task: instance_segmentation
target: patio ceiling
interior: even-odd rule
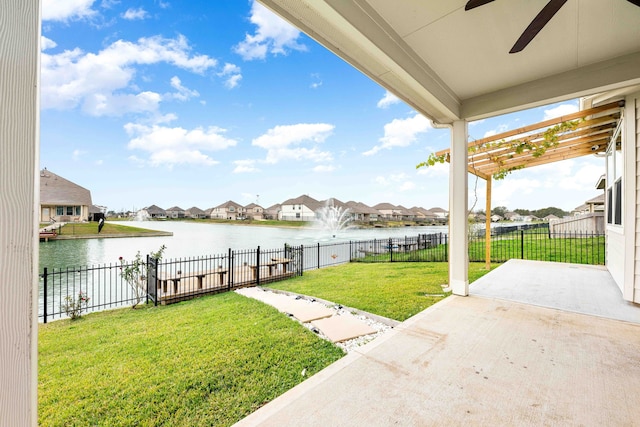
[[[576,113],[541,122],[478,140],[469,143],[469,155],[468,168],[469,172],[484,179],[489,179],[492,175],[524,168],[541,165],[583,156],[605,152],[620,120],[623,103],[615,102],[598,107],[583,110]],[[537,147],[543,147],[546,141],[545,135],[547,130],[565,122],[572,122],[578,124],[570,130],[556,133],[557,139],[550,146],[538,151]],[[435,156],[450,161],[450,149],[435,152]],[[523,150],[523,145],[529,146]]]
[[[521,52],[510,54],[510,49],[537,14],[545,7],[546,1],[516,0],[496,0],[470,10],[464,10],[468,0],[321,0],[258,0],[433,121],[443,124],[463,119],[474,120],[640,84],[640,8],[628,0],[568,0]]]

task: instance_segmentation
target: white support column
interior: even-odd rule
[[[2,0],[0,19],[1,36],[0,41],[0,426],[20,426],[37,425],[37,408],[38,260],[37,207],[39,203],[39,124],[39,74],[40,6],[39,0]]]
[[[469,292],[468,271],[468,205],[468,158],[467,137],[468,133],[466,121],[455,121],[452,127],[451,140],[449,186],[449,285],[454,295],[467,296]]]

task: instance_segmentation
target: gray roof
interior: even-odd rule
[[[303,195],[296,198],[289,199],[281,204],[284,205],[303,205],[314,211],[322,207],[324,205],[317,200],[307,195]]]
[[[150,214],[166,214],[166,211],[156,205],[152,205],[144,209]]]
[[[233,201],[230,200],[226,202],[215,207],[216,208],[227,208],[232,206],[235,208],[243,208],[243,206]]]
[[[380,213],[379,211],[361,202],[350,201],[345,204],[349,207],[349,208],[351,212],[359,214],[372,214],[376,215]]]
[[[165,210],[168,212],[183,212],[185,211],[181,208],[177,206],[172,207]]]
[[[381,210],[397,210],[397,207],[393,205],[390,203],[382,202],[384,203],[379,203],[373,206],[374,209]]]
[[[92,206],[91,194],[89,190],[76,184],[49,171],[46,168],[40,171],[40,203],[48,205],[71,205]]]
[[[185,210],[185,213],[189,215],[206,215],[206,214],[203,210],[199,208],[194,206]]]

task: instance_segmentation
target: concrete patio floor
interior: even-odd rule
[[[639,425],[640,418],[640,307],[623,302],[618,289],[606,270],[596,267],[511,260],[472,284],[470,297],[451,296],[399,325],[392,331],[343,358],[239,422],[237,426],[308,426],[541,425]]]

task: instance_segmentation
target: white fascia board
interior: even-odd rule
[[[553,103],[609,91],[614,91],[627,87],[640,84],[640,52],[631,54],[599,63],[589,65],[575,70],[562,73],[476,97],[467,99],[462,101],[462,116],[467,120],[471,121],[504,114]]]
[[[459,119],[460,103],[453,93],[425,63],[421,61],[390,27],[365,2],[337,0],[257,0],[366,75],[427,117],[439,123],[448,123]]]

